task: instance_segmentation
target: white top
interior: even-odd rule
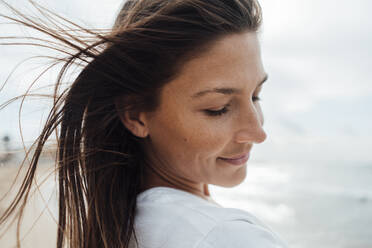
[[[141,193],[137,196],[137,213],[135,219],[135,227],[139,248],[286,248],[287,246],[278,236],[254,216],[247,212],[242,210],[230,208],[224,208],[214,203],[188,192],[168,187],[153,187]],[[133,242],[131,247],[135,247]]]

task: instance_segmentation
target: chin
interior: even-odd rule
[[[240,185],[243,181],[244,183],[245,177],[246,179],[246,175],[245,173],[243,174],[233,178],[230,178],[230,180],[226,180],[226,179],[223,181],[218,182],[220,183],[215,184],[215,185],[227,188],[231,188]]]
[[[237,182],[230,182],[222,184],[217,185],[223,187],[227,188],[230,188],[240,185],[244,180]]]

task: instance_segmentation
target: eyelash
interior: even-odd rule
[[[222,109],[218,110],[205,110],[206,113],[210,116],[220,116],[228,112],[228,107],[230,107],[230,104],[225,105]],[[261,97],[255,96],[253,97],[253,101],[260,101],[263,99],[259,98]]]

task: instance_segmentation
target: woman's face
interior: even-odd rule
[[[235,34],[227,36],[216,43],[204,54],[186,63],[178,77],[163,87],[161,94],[159,108],[154,112],[146,114],[146,125],[148,133],[147,145],[151,146],[152,166],[157,173],[151,175],[150,181],[156,184],[182,188],[202,189],[204,184],[212,184],[226,187],[230,187],[240,184],[246,176],[246,161],[254,143],[262,143],[266,138],[266,132],[262,129],[263,121],[263,116],[258,97],[263,83],[267,77],[262,64],[257,36],[253,31],[241,34]],[[244,156],[241,160],[226,160]],[[164,177],[168,182],[164,183]]]

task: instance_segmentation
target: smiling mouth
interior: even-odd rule
[[[236,156],[231,158],[228,158],[218,157],[224,160],[236,160],[241,159],[247,157],[249,157],[249,153],[251,152],[249,152],[239,155]]]
[[[227,158],[219,157],[220,160],[221,158],[221,160],[234,165],[240,165],[246,163],[248,160],[250,155],[249,152],[242,155],[239,155],[232,158]]]

